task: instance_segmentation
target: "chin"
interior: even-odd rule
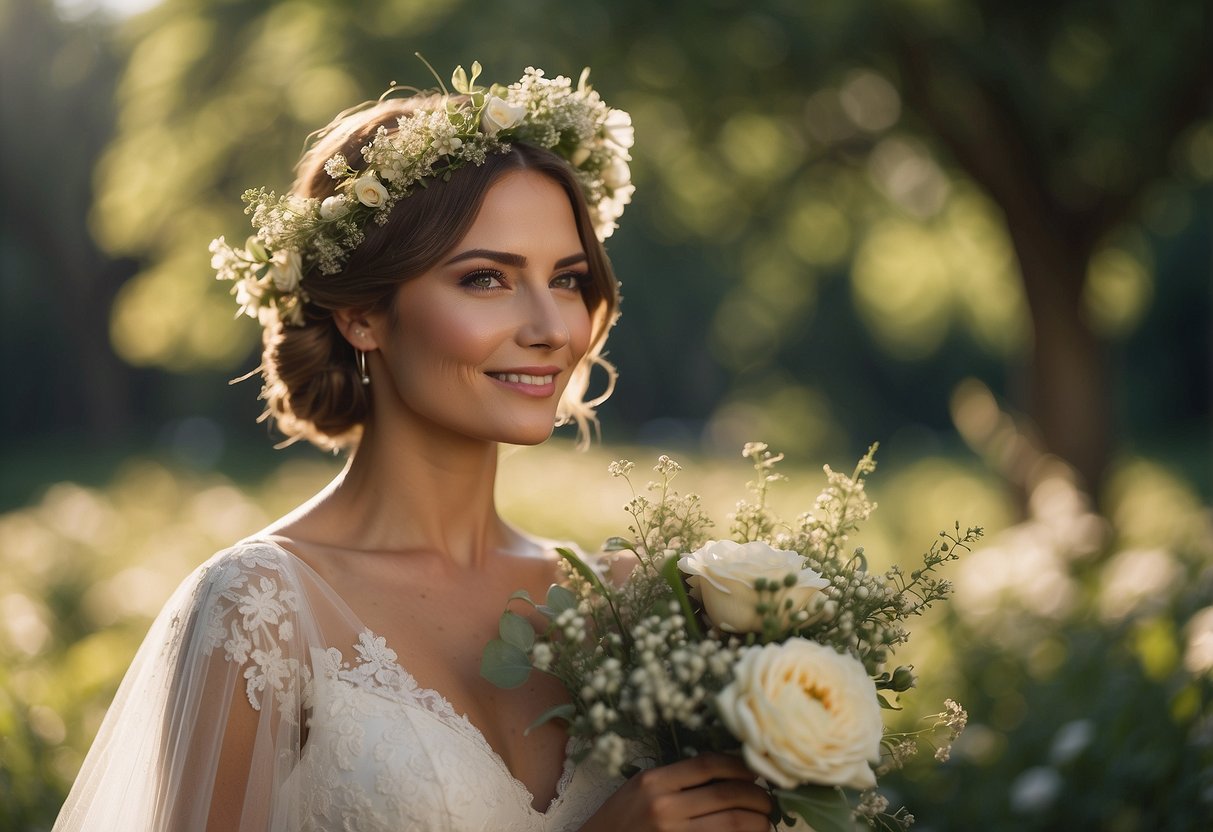
[[[523,446],[534,446],[546,442],[552,435],[554,431],[554,425],[550,423],[546,427],[525,428],[517,428],[509,431],[505,431],[503,436],[497,440],[499,443]]]

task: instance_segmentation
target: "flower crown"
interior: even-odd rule
[[[241,313],[268,323],[271,308],[284,323],[303,325],[303,305],[308,299],[300,283],[305,271],[313,268],[326,275],[339,273],[351,252],[363,241],[368,220],[385,225],[395,204],[433,176],[447,181],[453,171],[468,164],[483,165],[489,153],[505,153],[514,141],[549,149],[569,162],[584,192],[598,239],[609,238],[633,192],[628,163],[634,134],[629,113],[608,107],[587,83],[589,68],[584,70],[575,89],[568,77],[544,78],[544,70],[528,67],[520,80],[509,86],[476,87],[481,64],[473,62],[470,79],[461,65],[453,72],[452,87],[464,97],[455,100],[443,85],[434,107],[399,117],[397,131],[380,126],[370,143],[360,149],[366,168],[355,171],[342,154],[334,154],[323,168],[337,182],[335,194],[322,200],[258,189],[247,190],[242,197],[256,232],[238,249],[219,237],[209,245],[218,279],[231,281]]]

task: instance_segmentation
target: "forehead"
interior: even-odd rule
[[[568,196],[559,183],[542,174],[528,169],[506,173],[489,188],[472,224],[456,248],[487,248],[504,251],[517,251],[521,248],[529,248],[541,253],[551,249],[557,259],[582,250],[574,213]]]

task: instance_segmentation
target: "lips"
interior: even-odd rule
[[[485,373],[491,378],[512,390],[535,398],[548,398],[556,392],[555,378],[562,372],[560,367],[545,365],[517,367],[501,371],[492,371]]]
[[[502,381],[513,383],[520,383],[529,385],[540,386],[549,384],[554,381],[555,375],[551,374],[538,375],[523,373],[491,372],[487,374]]]

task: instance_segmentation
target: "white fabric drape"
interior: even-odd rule
[[[309,566],[270,541],[246,541],[213,557],[182,583],[157,617],[121,685],[54,828],[54,832],[206,830],[207,825],[239,832],[355,829],[576,830],[618,784],[583,767],[566,769],[558,798],[545,813],[531,808],[531,797],[475,728],[436,691],[421,688],[396,660],[396,651],[364,627],[338,595]],[[216,824],[212,813],[230,811],[226,823]]]

